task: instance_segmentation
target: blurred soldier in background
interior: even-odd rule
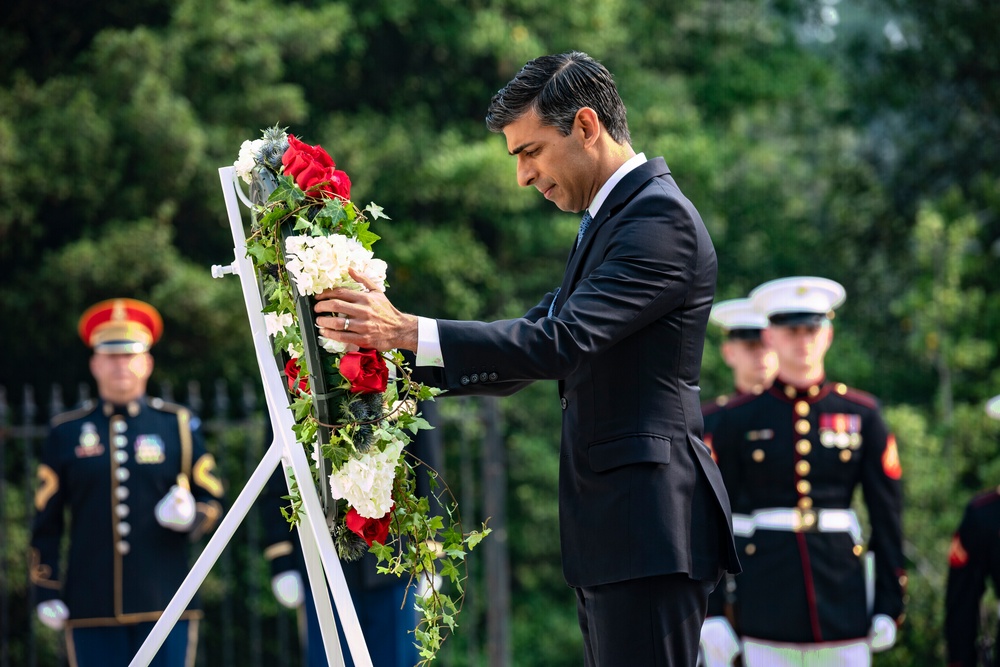
[[[747,394],[759,394],[770,387],[777,372],[777,354],[762,342],[762,332],[768,325],[766,316],[755,310],[749,299],[733,299],[716,303],[711,310],[710,321],[721,328],[725,337],[720,347],[721,356],[728,367],[732,370],[734,392],[702,403],[702,412],[705,420],[704,440],[711,448],[711,435],[718,412],[732,399]]]
[[[162,334],[162,318],[150,304],[122,297],[98,303],[82,314],[78,328],[83,341],[94,350],[89,367],[96,381],[99,400],[54,418],[40,458],[31,547],[30,577],[36,594],[38,619],[51,629],[66,629],[67,653],[71,667],[125,667],[131,660],[188,573],[190,543],[214,528],[222,512],[223,486],[216,475],[214,458],[205,451],[198,420],[187,408],[146,396],[146,386],[154,365],[149,350]],[[171,632],[151,664],[156,667],[191,667],[196,657],[199,610],[194,600]],[[60,544],[66,527],[70,536],[66,569],[60,570]]]
[[[949,667],[991,667],[998,664],[995,655],[995,629],[992,637],[982,623],[980,611],[981,600],[985,592],[987,580],[991,580],[994,592],[1000,592],[1000,487],[981,494],[969,502],[965,509],[961,524],[952,539],[949,551],[949,568],[945,604],[945,633]],[[1000,395],[989,400],[986,405],[987,415],[1000,420]]]
[[[712,442],[713,431],[722,411],[730,400],[747,395],[758,395],[770,387],[777,373],[777,354],[762,341],[762,332],[768,325],[767,317],[755,309],[750,299],[733,299],[715,303],[709,321],[721,328],[725,337],[720,347],[721,357],[732,371],[734,392],[702,403],[704,426],[703,440],[715,456]],[[727,573],[709,598],[707,619],[703,626],[701,645],[703,665],[729,665],[739,650],[738,640],[732,629],[735,582],[735,576]]]
[[[824,360],[832,340],[831,312],[845,300],[844,287],[833,281],[809,276],[767,282],[750,293],[751,302],[770,319],[763,340],[778,353],[778,377],[768,392],[733,399],[721,413],[712,439],[733,508],[734,529],[744,571],[736,580],[735,631],[741,636],[744,665],[755,667],[870,665],[872,651],[888,649],[895,641],[897,619],[902,619],[906,578],[903,563],[901,525],[901,469],[895,440],[881,417],[876,398],[826,379]],[[850,506],[856,487],[862,487],[871,527],[867,554],[858,518]]]
[[[420,661],[412,632],[418,620],[413,607],[413,591],[407,592],[407,579],[377,573],[377,558],[368,552],[360,560],[340,562],[373,664],[388,667],[412,667]],[[299,527],[292,527],[278,509],[289,504],[281,498],[288,495],[284,474],[279,468],[268,482],[261,505],[265,531],[265,559],[270,563],[272,592],[283,607],[297,610],[299,635],[304,667],[327,667],[331,664],[325,652],[315,602],[309,584],[298,535]],[[340,621],[339,613],[334,605],[338,636],[346,667],[353,667],[354,663]],[[326,591],[327,584],[324,578],[323,585]]]
[[[414,607],[414,596],[429,593],[429,587],[422,579],[419,587],[408,591],[408,579],[377,573],[377,557],[366,552],[358,561],[342,561],[342,568],[373,664],[377,667],[414,667],[420,659],[413,631],[419,619]],[[298,610],[299,632],[306,667],[328,667],[328,658],[325,654],[316,607],[309,584],[296,526],[292,528],[279,509],[290,503],[282,497],[289,495],[283,473],[280,467],[271,477],[262,495],[261,509],[265,536],[265,559],[271,564],[272,590],[279,603],[288,608]],[[408,447],[418,459],[437,471],[443,470],[443,453],[438,430],[419,430]],[[418,493],[429,498],[432,507],[439,507],[423,471],[419,468],[416,480]],[[346,667],[354,665],[339,619],[339,614],[334,606],[338,634]],[[422,415],[433,425],[437,420],[437,407],[432,401],[421,405]],[[272,426],[267,421],[264,444],[269,447],[273,439]],[[441,584],[441,575],[434,575],[435,588]]]

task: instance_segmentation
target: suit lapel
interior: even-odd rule
[[[597,215],[591,223],[579,246],[571,251],[553,313],[557,314],[579,281],[584,258],[590,253],[600,228],[620,210],[652,178],[670,174],[663,158],[657,157],[641,165],[627,174],[614,188],[603,203]]]

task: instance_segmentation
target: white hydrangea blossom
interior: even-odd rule
[[[270,312],[264,314],[265,327],[268,334],[272,338],[278,334],[286,330],[295,326],[295,320],[291,313],[284,313],[278,314]],[[289,344],[286,351],[292,359],[297,359],[301,356],[293,344]],[[321,341],[326,339],[320,338]]]
[[[374,283],[379,291],[384,290],[387,266],[385,261],[374,258],[373,253],[356,240],[339,234],[325,236],[292,236],[286,240],[287,268],[300,294],[312,295],[334,287],[360,288],[349,275],[347,269],[351,268],[365,276]]]
[[[332,354],[339,354],[345,352],[347,348],[347,344],[321,336],[319,336],[318,339],[321,346],[328,352]]]
[[[396,467],[403,450],[403,443],[394,438],[385,446],[384,452],[374,447],[367,453],[350,459],[330,475],[330,484],[332,495],[335,499],[344,498],[362,517],[375,519],[383,517],[390,509],[393,503],[391,495]]]
[[[294,325],[294,316],[290,313],[285,313],[277,314],[272,312],[264,313],[265,326],[269,336],[273,337]]]
[[[251,173],[256,164],[255,155],[258,153],[266,141],[262,138],[255,140],[245,140],[240,147],[238,158],[234,163],[235,171],[247,184],[251,184]]]

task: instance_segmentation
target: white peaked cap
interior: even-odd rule
[[[753,303],[748,299],[742,298],[719,301],[713,306],[710,316],[710,321],[726,330],[739,329],[762,329],[767,327],[768,321],[765,315],[754,308]]]
[[[830,317],[833,311],[845,302],[846,292],[843,286],[835,281],[825,278],[809,276],[797,276],[773,280],[760,285],[750,293],[749,298],[757,310],[768,317],[772,324],[791,324],[815,321]]]

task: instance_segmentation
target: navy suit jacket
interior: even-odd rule
[[[723,570],[738,571],[728,498],[718,469],[702,439],[699,380],[706,325],[714,295],[717,265],[713,244],[696,209],[680,191],[662,158],[655,158],[628,173],[609,194],[580,245],[569,258],[562,285],[521,318],[490,323],[438,320],[444,368],[420,368],[417,377],[455,393],[507,395],[536,380],[557,380],[563,410],[559,486],[560,532],[564,575],[571,586],[591,586],[663,574],[686,573],[695,579],[715,580]]]

